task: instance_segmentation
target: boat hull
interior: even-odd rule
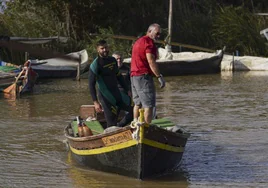
[[[134,145],[129,147],[122,149],[109,152],[105,152],[100,154],[92,155],[80,155],[73,152],[72,151],[72,155],[77,162],[81,165],[86,166],[92,169],[105,172],[113,173],[117,174],[131,176],[129,177],[139,178],[139,170],[138,168],[139,164],[137,152],[138,151],[140,146],[138,145]]]
[[[2,90],[6,88],[8,86],[14,83],[15,79],[15,75],[16,76],[19,71],[20,73],[20,69],[16,67],[11,64],[9,65],[11,66],[7,66],[8,63],[0,61],[0,90]]]
[[[221,70],[221,64],[224,54],[225,48],[222,50],[220,50],[216,53],[206,57],[190,55],[179,56],[176,58],[171,60],[167,59],[158,59],[156,62],[158,66],[161,73],[164,77],[169,76],[174,76],[191,75],[208,74],[212,74],[219,73]],[[124,60],[124,63],[129,64],[130,64],[132,58],[128,58]]]
[[[16,78],[14,78],[18,75],[15,73],[8,73],[0,72],[0,91],[4,90],[6,88],[16,82],[17,87],[21,88],[19,89],[18,89],[20,95],[25,93],[32,92],[35,84],[38,77],[38,75],[36,72],[29,68],[30,69],[26,77],[21,78],[16,81]]]
[[[8,86],[14,83],[16,74],[13,74],[7,75],[7,73],[0,72],[0,90],[2,90],[6,88]]]
[[[120,150],[105,153],[96,155],[80,155],[73,152],[72,153],[73,158],[81,165],[89,167],[92,169],[100,171],[122,175],[139,179],[144,179],[148,178],[162,175],[168,173],[170,173],[178,167],[180,163],[182,157],[182,153],[172,152],[150,146],[143,144],[139,144]],[[139,151],[143,150],[140,156]],[[151,154],[154,153],[154,155]]]
[[[35,69],[37,68],[33,69],[36,71],[39,76],[39,78],[75,78],[77,75],[77,70],[55,70],[47,69],[49,70],[41,69]]]
[[[174,60],[160,61],[157,62],[158,66],[161,71],[162,74],[166,76],[172,76],[189,75],[208,74],[219,73],[221,70],[221,66],[222,56],[214,56],[214,57],[206,59],[204,59],[196,61],[178,61]]]
[[[38,74],[30,68],[29,67],[29,71],[27,75],[27,78],[24,78],[22,81],[22,86],[20,92],[20,94],[31,92],[32,92],[35,84],[38,77]]]
[[[189,134],[175,133],[152,125],[148,127],[141,127],[139,131],[133,129],[128,126],[114,132],[102,135],[97,135],[87,139],[87,137],[81,138],[73,138],[65,134],[67,138],[69,147],[73,157],[80,164],[95,170],[113,173],[136,178],[139,179],[144,179],[162,175],[174,171],[180,163]]]
[[[40,79],[41,78],[66,78],[68,77],[73,78],[77,76],[78,72],[77,73],[78,70],[79,62],[71,60],[67,60],[56,58],[50,58],[52,59],[38,60],[33,61],[32,66],[33,70],[38,73]],[[80,57],[81,62],[80,63],[80,74],[81,74],[87,71],[89,67],[88,58],[88,54],[86,50],[82,50],[82,51],[70,53],[69,56],[78,57]]]

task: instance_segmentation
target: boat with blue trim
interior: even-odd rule
[[[38,77],[38,74],[34,71],[32,69],[31,64],[31,60],[27,60],[24,64],[23,67],[18,66],[8,63],[1,62],[0,71],[0,90],[7,94],[11,94],[13,96],[19,96],[22,94],[32,92],[35,84]]]

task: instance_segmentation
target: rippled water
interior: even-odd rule
[[[141,181],[117,175],[92,171],[82,167],[75,163],[66,148],[64,141],[63,130],[66,124],[77,115],[80,105],[91,103],[86,79],[76,82],[70,79],[56,80],[42,80],[37,84],[33,94],[24,96],[14,101],[6,99],[1,93],[0,98],[0,128],[1,132],[0,143],[0,187],[73,187],[77,188],[92,187],[98,188],[103,187],[184,187],[196,188],[203,187],[268,187],[268,181],[268,130],[267,126],[268,106],[267,82],[268,78],[268,72],[241,72],[233,74],[229,73],[212,75],[170,77],[166,78],[167,84],[166,89],[157,91],[158,116],[164,116],[169,118],[191,133],[191,137],[187,143],[181,166],[177,173],[160,178],[145,181]]]

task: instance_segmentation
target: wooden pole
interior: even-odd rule
[[[169,11],[168,26],[168,39],[166,47],[166,49],[169,53],[170,52],[172,51],[171,46],[172,30],[172,19],[173,9],[172,11],[173,5],[173,0],[170,0],[169,3]]]
[[[29,56],[28,52],[25,52],[25,62],[28,60]]]
[[[184,44],[176,42],[171,42],[170,45],[175,46],[176,46],[192,49],[208,52],[213,52],[214,54],[215,50],[202,47],[192,45]],[[116,35],[106,34],[107,35],[103,34],[92,34],[92,33],[88,35],[93,36],[111,37],[116,39],[131,40],[136,41],[137,39],[137,37],[133,36]],[[156,43],[166,45],[167,41],[168,40],[157,40]],[[67,57],[69,57],[68,55]]]
[[[80,77],[81,67],[81,60],[82,62],[81,54],[79,54],[79,59],[77,69],[77,73],[76,80],[79,81],[80,81]]]

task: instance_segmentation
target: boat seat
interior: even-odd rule
[[[86,119],[90,117],[91,118],[95,118],[99,121],[101,122],[105,121],[104,114],[105,113],[96,113],[94,105],[81,105],[80,107],[79,114],[81,118],[85,120]]]

